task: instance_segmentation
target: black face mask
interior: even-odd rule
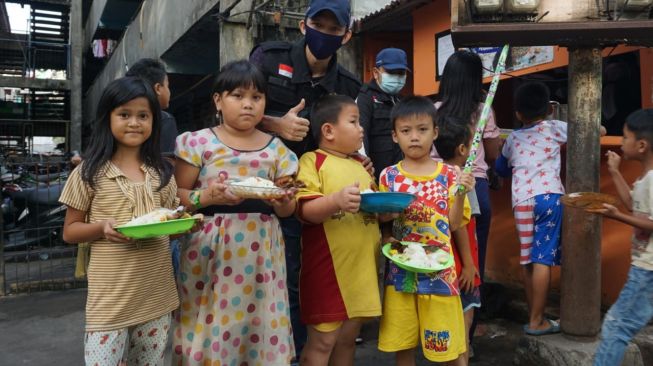
[[[344,35],[338,36],[326,34],[316,30],[306,25],[305,30],[306,32],[305,36],[306,44],[313,55],[319,60],[326,59],[335,54],[338,49],[342,46],[342,42],[344,38]]]

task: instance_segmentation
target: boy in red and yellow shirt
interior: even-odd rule
[[[376,259],[379,252],[380,233],[376,216],[360,212],[360,191],[374,186],[374,179],[366,170],[361,163],[349,156],[361,149],[363,138],[363,131],[359,123],[358,107],[350,97],[336,95],[330,95],[320,99],[313,107],[311,125],[319,149],[305,154],[300,158],[298,178],[307,186],[298,193],[298,216],[304,223],[302,230],[302,263],[300,275],[300,301],[302,321],[308,325],[308,341],[301,355],[300,364],[321,365],[345,365],[353,363],[355,344],[363,319],[381,315],[381,305],[377,278]]]

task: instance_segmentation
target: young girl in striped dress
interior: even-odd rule
[[[85,365],[114,366],[127,362],[131,365],[155,365],[162,362],[170,323],[170,314],[179,304],[173,276],[168,236],[134,241],[117,232],[115,227],[158,208],[173,208],[177,206],[176,187],[170,163],[164,160],[159,152],[160,118],[158,101],[151,87],[138,78],[129,77],[115,80],[107,86],[99,102],[93,135],[83,162],[71,173],[59,201],[67,206],[63,235],[66,242],[73,243],[90,243],[91,253],[88,271],[88,295],[86,307]],[[123,353],[127,353],[127,360],[123,360]]]

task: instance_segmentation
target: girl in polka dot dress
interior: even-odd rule
[[[216,127],[182,134],[176,140],[176,174],[181,202],[188,207],[194,207],[206,216],[203,230],[193,235],[188,246],[183,249],[178,281],[180,290],[181,306],[175,317],[173,352],[173,365],[287,365],[295,355],[289,316],[283,237],[278,218],[293,215],[295,208],[294,191],[289,191],[282,200],[242,200],[232,194],[225,183],[226,179],[242,179],[253,176],[274,180],[295,175],[298,167],[297,157],[278,139],[256,129],[262,119],[265,106],[265,79],[258,69],[247,61],[237,61],[223,67],[212,90],[219,121]]]

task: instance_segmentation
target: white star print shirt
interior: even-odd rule
[[[512,170],[512,203],[513,207],[521,202],[541,194],[554,193],[564,194],[564,188],[560,179],[561,159],[560,153],[561,145],[567,142],[567,123],[559,120],[544,120],[532,126],[513,131],[508,137],[503,147],[500,159],[505,159]]]

